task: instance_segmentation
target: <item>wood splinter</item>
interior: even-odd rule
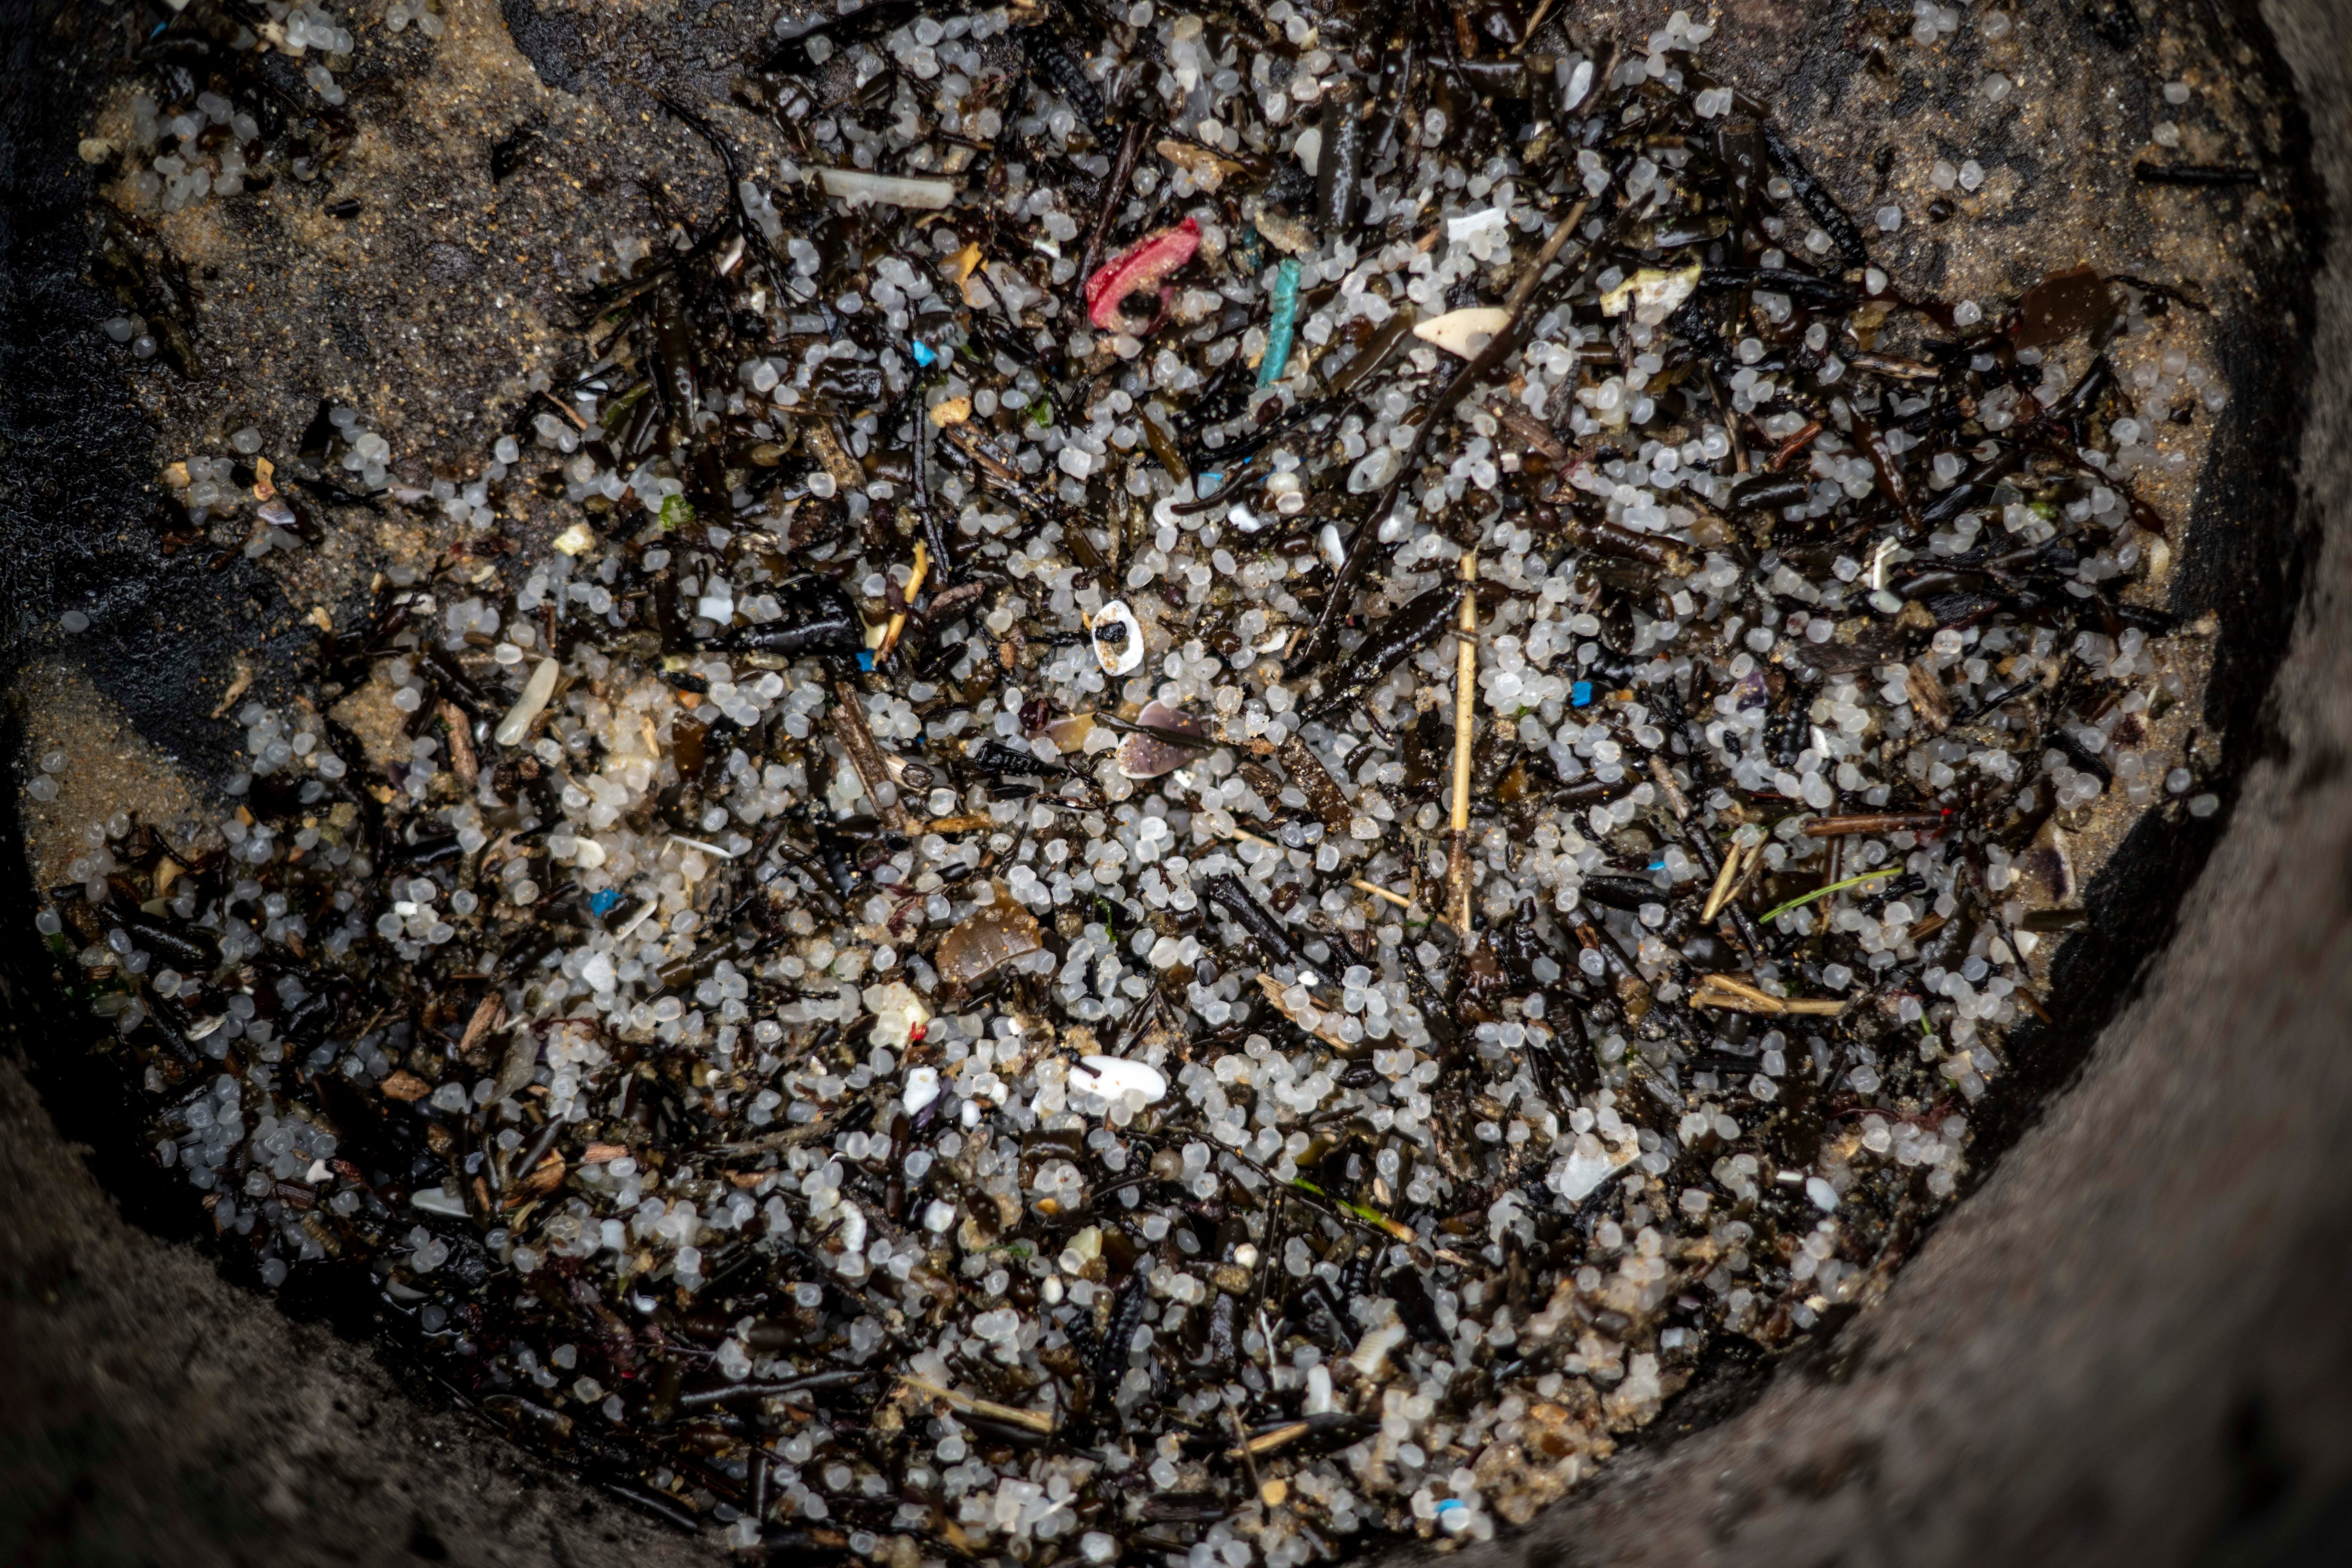
[[[908,821],[903,805],[896,798],[895,784],[889,804],[884,805],[879,786],[893,780],[867,721],[860,690],[849,681],[838,680],[835,685],[830,721],[833,731],[861,780],[866,798],[875,805],[877,815],[891,831],[904,833]]]
[[[1727,974],[1710,973],[1704,975],[1690,997],[1691,1005],[1774,1016],[1841,1016],[1850,1004],[1845,1000],[1786,998],[1770,994],[1751,984]]]
[[[889,659],[908,619],[909,612],[928,574],[929,558],[927,542],[919,540],[915,542],[911,572],[901,595],[904,607],[893,614],[875,654],[875,664],[878,668]]]
[[[1454,772],[1447,881],[1448,921],[1466,941],[1472,930],[1472,881],[1467,844],[1473,752],[1475,744],[1477,653],[1476,594],[1477,562],[1475,552],[1465,552],[1461,559],[1460,573],[1465,587],[1460,602]]]

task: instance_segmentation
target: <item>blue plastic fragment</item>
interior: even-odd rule
[[[1301,269],[1296,258],[1285,258],[1276,271],[1265,343],[1256,379],[1259,387],[1270,385],[1282,377],[1291,353],[1297,316]]]
[[[936,363],[940,357],[939,353],[919,339],[910,342],[912,356],[919,367],[928,368]]]
[[[871,672],[875,668],[875,656],[871,649],[859,650],[856,657],[859,668],[863,671]]]
[[[589,900],[592,912],[600,919],[608,914],[620,903],[622,895],[617,889],[608,888],[593,893]]]
[[[1588,680],[1580,680],[1572,684],[1570,693],[1571,705],[1579,709],[1591,705],[1593,696],[1592,683]]]

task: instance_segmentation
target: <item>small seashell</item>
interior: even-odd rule
[[[501,721],[493,737],[500,746],[512,746],[518,743],[551,700],[562,668],[554,658],[543,658],[534,669],[519,699]]]
[[[1571,113],[1581,107],[1592,89],[1597,73],[1595,64],[1591,59],[1578,57],[1566,72],[1566,79],[1558,99],[1561,114]]]
[[[1071,1069],[1070,1083],[1073,1088],[1115,1100],[1129,1090],[1140,1091],[1146,1104],[1156,1103],[1166,1096],[1168,1081],[1159,1070],[1139,1060],[1095,1055],[1083,1058],[1080,1065]]]
[[[1062,756],[1082,752],[1095,726],[1092,714],[1066,715],[1049,721],[1044,732]]]
[[[1123,600],[1116,600],[1103,606],[1092,618],[1090,627],[1094,648],[1104,672],[1116,677],[1128,675],[1140,666],[1145,656],[1144,638],[1139,620]]]
[[[1040,950],[1044,944],[1040,926],[1028,911],[1000,893],[998,901],[981,910],[949,931],[937,949],[936,964],[941,979],[950,984],[970,986],[1002,966]]]
[[[1368,1331],[1360,1338],[1349,1361],[1360,1374],[1367,1378],[1375,1378],[1385,1367],[1391,1352],[1408,1337],[1408,1330],[1401,1324],[1391,1323]]]
[[[1466,359],[1473,357],[1497,333],[1509,325],[1510,312],[1499,307],[1472,307],[1454,310],[1416,324],[1411,329],[1416,337],[1446,352]]]
[[[1129,731],[1121,737],[1116,763],[1122,775],[1133,781],[1159,778],[1198,758],[1202,748],[1190,747],[1142,731]],[[1136,722],[1153,729],[1207,738],[1199,720],[1184,711],[1154,700],[1144,707]]]

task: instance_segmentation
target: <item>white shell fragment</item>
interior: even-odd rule
[[[918,1067],[908,1071],[902,1099],[908,1115],[917,1114],[937,1100],[941,1091],[938,1069],[929,1067]]]
[[[543,658],[535,668],[518,700],[500,721],[494,734],[495,741],[501,746],[516,746],[550,701],[561,672],[558,661],[551,658]]]
[[[872,1046],[895,1050],[904,1050],[916,1029],[928,1024],[932,1014],[917,993],[903,981],[892,981],[882,985],[867,987],[864,1001],[876,1018],[870,1036]]]
[[[825,168],[815,171],[824,193],[852,205],[877,203],[910,209],[938,209],[950,205],[957,187],[952,180],[882,175],[857,170]]]
[[[1158,1103],[1168,1092],[1167,1079],[1159,1071],[1142,1061],[1098,1055],[1084,1057],[1080,1065],[1071,1068],[1069,1082],[1073,1088],[1114,1100],[1131,1089],[1142,1092],[1145,1104]]]
[[[1103,670],[1112,676],[1125,676],[1140,666],[1145,656],[1144,638],[1139,622],[1123,600],[1113,600],[1095,614],[1090,627],[1094,649]]]
[[[1450,311],[1412,326],[1412,334],[1440,349],[1465,359],[1473,357],[1497,333],[1509,325],[1510,312],[1499,307],[1472,307]]]
[[[596,537],[583,523],[575,522],[566,529],[552,541],[553,548],[566,555],[579,556],[596,547]]]
[[[1701,263],[1694,260],[1688,267],[1674,271],[1644,268],[1601,298],[1602,314],[1612,317],[1623,314],[1630,304],[1637,322],[1653,326],[1664,323],[1695,292],[1702,274]]]

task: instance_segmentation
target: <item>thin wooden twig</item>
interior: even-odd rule
[[[1460,574],[1465,586],[1460,607],[1455,723],[1455,742],[1448,871],[1448,903],[1450,921],[1466,940],[1471,931],[1471,883],[1467,845],[1473,752],[1475,744],[1477,655],[1475,584],[1478,571],[1475,552],[1465,552],[1461,559]]]
[[[1050,1413],[1016,1408],[961,1393],[927,1380],[909,1375],[901,1375],[901,1385],[928,1397],[937,1399],[961,1410],[1049,1436],[1055,1431],[1055,1420]]]
[[[1850,1004],[1844,1000],[1789,998],[1777,996],[1728,974],[1710,973],[1704,975],[1691,998],[1691,1005],[1777,1016],[1793,1015],[1839,1016]]]

